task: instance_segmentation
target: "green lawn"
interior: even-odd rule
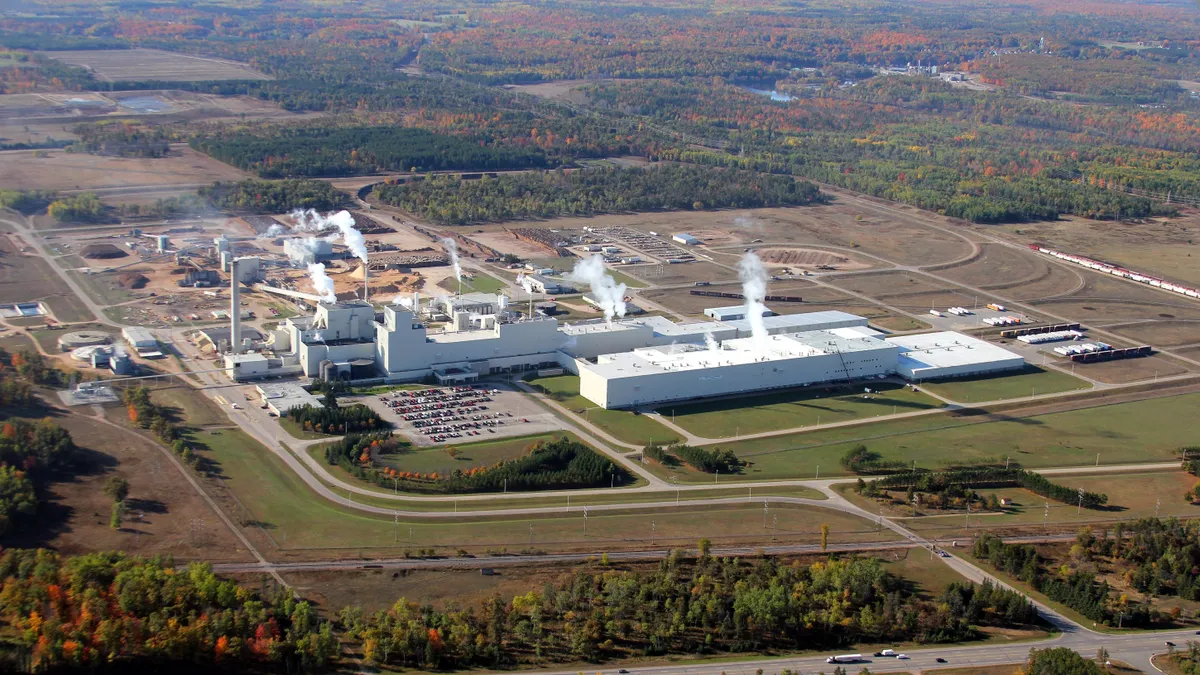
[[[756,396],[712,400],[691,404],[659,407],[658,412],[693,434],[708,438],[729,438],[741,433],[759,432],[846,421],[940,407],[942,403],[929,396],[898,383],[881,383],[871,387],[880,393],[865,394],[862,387],[822,387]]]
[[[445,555],[460,547],[481,553],[484,548],[518,550],[529,547],[546,550],[572,549],[596,551],[599,547],[632,547],[648,545],[693,545],[701,537],[709,537],[716,545],[768,543],[772,532],[762,529],[762,504],[753,503],[706,507],[698,505],[671,506],[649,511],[592,513],[585,523],[580,511],[486,518],[467,516],[454,520],[399,519],[398,525],[390,515],[375,516],[355,511],[317,496],[273,454],[240,430],[222,430],[216,433],[202,432],[193,438],[208,447],[200,455],[216,462],[226,484],[250,518],[258,522],[284,550],[373,550],[370,555],[412,547],[436,547]],[[858,518],[821,508],[775,504],[769,506],[781,541],[816,541],[822,522],[831,525],[833,542],[877,540],[874,527]],[[885,529],[883,538],[894,538]]]
[[[1123,474],[1067,475],[1050,475],[1051,480],[1062,485],[1107,494],[1110,500],[1106,509],[1079,509],[1076,505],[1052,501],[1017,487],[979,488],[978,493],[1013,500],[1013,506],[1004,508],[1000,513],[972,513],[970,520],[971,533],[983,529],[1049,524],[1083,524],[1154,516],[1188,518],[1200,518],[1200,507],[1186,502],[1181,495],[1198,480],[1182,471],[1138,472]],[[919,517],[912,517],[912,509],[906,505],[883,505],[884,515],[903,517],[903,525],[928,537],[970,536],[964,530],[967,524],[964,512],[921,509]],[[859,496],[850,484],[840,484],[835,489],[851,501],[873,512],[880,508],[880,502]],[[903,491],[896,491],[895,495],[903,499]]]
[[[462,293],[482,293],[495,294],[508,287],[506,283],[490,275],[480,272],[475,272],[473,278],[468,278],[469,274],[463,274]],[[439,283],[439,287],[452,292],[457,292],[459,287],[458,281],[451,277]]]
[[[607,410],[599,407],[589,400],[579,395],[579,376],[565,375],[556,377],[538,378],[530,381],[531,385],[539,389],[548,396],[570,410],[583,416],[590,422],[621,441],[637,445],[645,445],[652,441],[658,443],[666,443],[677,440],[677,435],[651,418],[627,411]]]
[[[338,436],[338,434],[330,434],[318,433],[304,430],[296,421],[286,417],[282,417],[278,420],[281,427],[292,437],[302,440],[310,440],[330,438]]]
[[[994,375],[925,383],[920,386],[940,396],[962,403],[993,401],[1026,397],[1036,394],[1047,394],[1092,388],[1089,383],[1060,371],[1029,365],[1023,371],[1009,374],[1002,373]]]
[[[548,441],[566,434],[538,434],[473,443],[453,444],[442,447],[415,450],[411,452],[386,455],[380,458],[382,464],[403,471],[448,474],[457,469],[464,470],[481,466],[490,466],[502,461],[518,458],[524,455],[528,447],[542,440]],[[452,448],[457,452],[452,458],[448,451]]]
[[[745,469],[744,479],[812,478],[820,467],[820,476],[846,475],[837,462],[852,446],[862,443],[886,460],[900,460],[933,469],[952,463],[986,459],[1000,461],[1009,456],[1029,468],[1095,464],[1098,453],[1101,464],[1150,462],[1175,460],[1177,448],[1197,442],[1193,428],[1179,421],[1194,416],[1200,401],[1200,394],[1187,394],[1142,401],[1104,405],[1060,413],[1023,417],[942,414],[741,441],[721,442],[718,447],[731,449],[753,464]],[[651,464],[650,469],[686,482],[707,482],[707,476]]]

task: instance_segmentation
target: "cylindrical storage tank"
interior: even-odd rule
[[[332,360],[324,359],[319,364],[318,370],[320,378],[325,381],[331,381],[336,378],[337,370]]]
[[[57,341],[61,351],[72,351],[81,347],[96,345],[101,345],[110,343],[112,338],[109,334],[98,331],[77,331],[62,335]]]

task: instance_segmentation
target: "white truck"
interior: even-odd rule
[[[856,663],[862,661],[863,658],[861,654],[847,654],[845,655],[841,655],[831,656],[827,658],[826,662],[831,664],[848,663]]]

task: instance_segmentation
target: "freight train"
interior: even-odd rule
[[[1034,244],[1028,246],[1032,250],[1100,272],[1128,279],[1196,299],[1200,299],[1200,291],[1193,288],[1167,281],[1153,276],[1119,267],[1111,264],[1081,256],[1063,253]]]
[[[730,293],[714,291],[690,290],[690,294],[698,296],[712,297],[743,300],[745,295],[738,293]],[[799,296],[766,295],[763,301],[772,302],[799,303],[804,301]]]

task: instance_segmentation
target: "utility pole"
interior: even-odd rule
[[[530,523],[529,526],[529,545],[532,546],[533,542],[533,540],[534,528],[532,523]]]
[[[764,499],[763,508],[763,528],[765,529],[767,524],[768,506],[768,501]]]
[[[1044,520],[1043,524],[1044,530],[1048,529],[1048,524],[1049,506],[1048,501],[1046,501],[1044,511]]]
[[[1082,504],[1082,500],[1084,495],[1084,490],[1082,486],[1078,490],[1078,498],[1077,513],[1081,513]]]
[[[399,516],[398,512],[394,512],[395,534],[394,543],[398,543],[399,531]]]
[[[587,527],[588,511],[586,505],[583,509],[584,523],[584,535],[587,536]]]
[[[715,470],[714,479],[714,483],[720,482],[719,481],[719,468],[718,468],[716,469]]]
[[[777,514],[772,515],[772,541],[775,541],[777,533]]]
[[[1159,516],[1159,511],[1161,503],[1161,499],[1159,498],[1160,499],[1156,499],[1156,516],[1155,514],[1156,520]]]

